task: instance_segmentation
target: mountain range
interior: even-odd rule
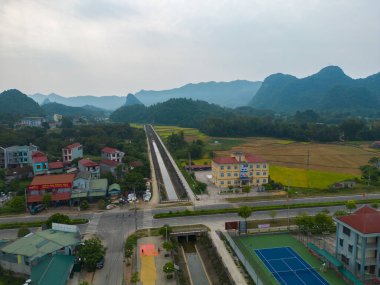
[[[380,73],[378,73],[363,79],[353,79],[345,74],[342,69],[336,66],[329,66],[324,68],[317,73],[304,78],[298,78],[294,76],[280,73],[271,75],[266,78],[258,91],[248,104],[257,109],[269,109],[281,113],[292,113],[309,109],[319,112],[345,112],[347,111],[358,114],[362,114],[368,111],[372,111],[377,110],[380,106]]]
[[[195,84],[190,83],[181,87],[167,90],[157,91],[153,91],[141,90],[134,95],[145,105],[148,106],[158,103],[164,102],[170,99],[177,98],[184,98],[205,101],[212,104],[217,104],[223,107],[229,107],[233,108],[247,105],[251,98],[254,96],[261,86],[261,82],[255,82],[244,80],[237,80],[229,82],[203,82]]]

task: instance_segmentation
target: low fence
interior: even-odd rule
[[[247,249],[243,246],[239,247],[235,242],[233,238],[226,232],[223,232],[224,237],[225,237],[237,256],[243,265],[253,281],[258,285],[265,285],[272,284],[272,281],[269,276],[267,281],[265,277],[267,273],[261,272],[259,272],[261,268],[261,266],[252,258],[251,257],[249,261],[246,257],[250,256],[248,249]],[[254,270],[251,264],[257,265]],[[242,254],[244,252],[246,255]],[[258,271],[256,274],[256,270]],[[261,275],[260,277],[258,276]]]

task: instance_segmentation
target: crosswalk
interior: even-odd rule
[[[97,229],[98,224],[101,217],[103,213],[95,213],[91,219],[90,219],[89,223],[85,232],[87,234],[94,234],[98,232]]]

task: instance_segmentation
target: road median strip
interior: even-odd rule
[[[41,221],[25,222],[20,222],[4,223],[0,224],[0,230],[5,229],[15,229],[23,227],[39,227],[45,224],[46,224],[47,220],[39,220]],[[70,225],[86,224],[90,220],[86,219],[73,219],[70,221]]]
[[[328,202],[310,203],[285,204],[279,205],[257,206],[251,206],[252,211],[280,210],[290,208],[288,209],[307,208],[323,207],[334,206],[344,206],[346,203],[346,201],[332,201]],[[229,213],[237,213],[239,210],[239,208],[228,208],[226,209],[197,210],[193,211],[188,210],[182,211],[178,211],[174,212],[170,211],[166,213],[159,213],[154,215],[154,219],[170,218],[177,217],[196,216],[203,215],[224,214]],[[379,199],[366,199],[357,201],[358,204],[368,204],[379,201]]]

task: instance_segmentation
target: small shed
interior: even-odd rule
[[[115,183],[111,185],[108,188],[108,196],[115,197],[113,196],[117,196],[121,194],[121,189],[119,184]]]

